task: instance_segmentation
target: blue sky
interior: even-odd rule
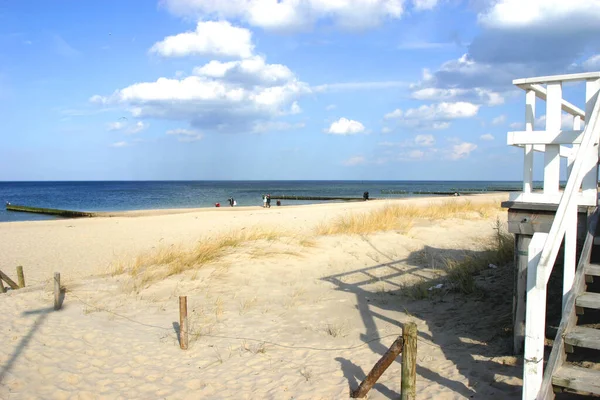
[[[522,176],[522,150],[506,146],[506,132],[523,129],[524,93],[512,85],[511,79],[542,75],[600,70],[600,2],[581,0],[346,0],[244,0],[84,1],[7,0],[0,2],[0,180],[290,179],[473,180],[519,180]],[[583,108],[583,86],[564,86],[564,97]],[[538,102],[538,118],[544,115],[544,102]],[[535,178],[541,178],[539,156]]]

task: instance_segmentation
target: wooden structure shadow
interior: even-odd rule
[[[420,348],[431,345],[438,346],[448,360],[452,361],[467,380],[469,385],[445,377],[432,370],[426,365],[417,363],[416,371],[418,376],[437,383],[450,389],[459,395],[469,398],[479,393],[487,387],[480,382],[487,378],[495,387],[514,394],[520,393],[521,387],[494,382],[494,374],[488,371],[487,365],[493,363],[496,371],[501,370],[503,375],[516,377],[520,376],[521,368],[494,362],[492,358],[511,355],[512,339],[504,333],[505,326],[499,326],[498,313],[506,314],[506,324],[510,326],[512,278],[510,267],[492,270],[501,275],[496,283],[497,287],[491,289],[493,296],[475,299],[449,293],[436,299],[436,295],[426,300],[412,300],[406,296],[407,287],[397,282],[398,278],[407,277],[427,279],[420,271],[424,268],[418,260],[422,251],[414,252],[404,259],[394,259],[378,249],[374,244],[370,243],[372,247],[391,261],[343,273],[328,276],[321,279],[336,286],[337,290],[354,293],[356,297],[356,304],[366,331],[361,337],[365,342],[379,336],[376,324],[377,320],[403,328],[404,324],[386,315],[392,312],[406,313],[425,321],[432,335],[419,329],[418,335]],[[459,337],[465,337],[475,342],[491,342],[487,344],[475,344],[468,346],[474,363],[474,355],[485,356],[489,361],[477,361],[479,371],[475,374],[469,366],[464,367],[464,356],[455,345]],[[367,376],[356,362],[338,357],[339,362],[348,381],[351,391],[355,391],[358,383]],[[479,252],[459,249],[451,251],[426,247],[426,251],[448,254],[477,257]],[[399,394],[379,382],[373,388],[388,398],[397,398]],[[376,340],[368,343],[370,350],[382,356],[389,348],[380,341]],[[446,311],[443,320],[430,315],[426,310],[433,307]],[[490,326],[497,327],[498,332],[494,338],[486,337],[487,333],[485,328]],[[373,286],[381,281],[393,289],[383,292]],[[442,278],[428,280],[432,286],[448,283]],[[461,305],[474,308],[472,313],[465,312]],[[430,307],[423,307],[424,302],[431,302]],[[444,346],[453,341],[452,346]]]

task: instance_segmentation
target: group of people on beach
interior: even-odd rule
[[[271,195],[269,194],[265,194],[267,195],[263,195],[263,208],[270,208],[271,204]]]

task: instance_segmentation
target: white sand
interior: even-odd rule
[[[138,216],[0,224],[0,269],[14,277],[14,266],[23,264],[28,288],[0,295],[0,333],[4,339],[0,351],[0,398],[5,399],[116,399],[199,399],[345,399],[397,337],[404,322],[415,321],[419,330],[417,398],[456,399],[462,398],[499,399],[520,397],[521,365],[509,355],[511,338],[502,334],[501,322],[510,311],[510,299],[496,296],[480,299],[450,293],[414,302],[402,294],[409,283],[435,276],[440,266],[440,256],[476,248],[481,238],[493,234],[493,219],[419,221],[406,236],[391,232],[362,237],[336,236],[317,238],[315,247],[295,249],[303,254],[255,257],[243,247],[218,264],[206,266],[192,280],[193,272],[173,276],[136,294],[123,290],[130,276],[107,276],[109,264],[164,244],[190,243],[207,234],[260,225],[307,233],[323,220],[352,211],[366,211],[389,202],[375,202],[287,207],[205,210],[173,214],[153,212]],[[389,368],[369,394],[370,399],[395,398],[400,394],[400,359]],[[188,351],[180,351],[174,326],[178,319],[178,295],[187,295],[192,336]],[[62,311],[53,312],[50,279],[54,271],[60,271],[67,290]],[[509,267],[486,271],[479,280],[485,286],[513,275]],[[262,252],[292,250],[287,243],[272,243],[263,246]],[[506,195],[468,197],[472,201],[501,201]],[[427,204],[448,198],[403,201]]]

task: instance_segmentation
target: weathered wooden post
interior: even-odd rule
[[[399,336],[372,369],[356,390],[351,393],[351,398],[364,398],[368,392],[387,368],[388,368],[403,350],[403,337]]]
[[[19,286],[11,279],[5,274],[1,271],[0,272],[0,279],[4,280],[4,282],[6,282],[11,289],[15,290],[19,288]]]
[[[16,269],[17,274],[18,278],[18,282],[19,288],[24,288],[25,286],[25,281],[24,277],[23,268],[22,266],[17,266]]]
[[[403,335],[402,335],[404,346],[402,359],[401,380],[401,400],[415,400],[416,396],[416,366],[417,344],[417,327],[415,323],[406,323],[403,328]]]
[[[179,296],[179,302],[180,324],[180,330],[179,334],[180,338],[180,348],[184,350],[188,349],[188,329],[187,306],[187,296]]]
[[[54,274],[54,309],[58,311],[61,307],[60,300],[61,289],[60,288],[60,273],[56,272]]]

